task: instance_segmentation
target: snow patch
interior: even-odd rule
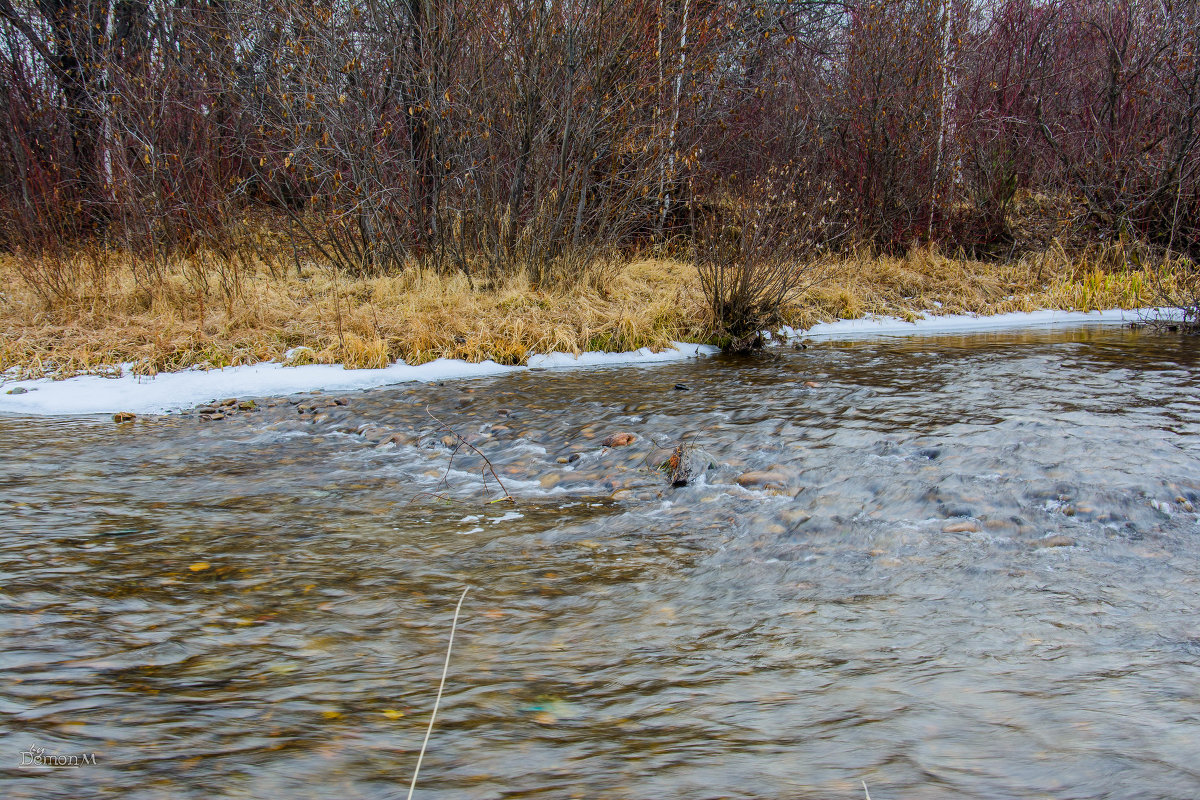
[[[148,377],[129,374],[129,365],[122,366],[120,377],[79,376],[63,380],[43,379],[7,382],[0,394],[0,413],[39,415],[75,415],[129,412],[151,414],[186,408],[220,398],[277,396],[315,391],[342,391],[361,390],[415,381],[424,382],[490,376],[530,369],[586,367],[667,362],[717,353],[716,347],[676,342],[672,348],[656,353],[646,348],[631,352],[535,355],[528,359],[528,366],[508,366],[489,361],[470,363],[455,359],[442,359],[414,366],[399,362],[386,368],[349,370],[339,365],[285,366],[278,361],[206,371],[191,370]],[[26,388],[26,393],[8,394],[4,392],[16,388]]]
[[[877,336],[897,336],[960,332],[970,332],[1055,325],[1107,324],[1141,322],[1152,319],[1170,319],[1179,317],[1178,309],[1153,308],[1137,310],[1112,310],[1088,312],[1048,310],[1028,312],[1014,312],[989,316],[964,315],[924,316],[912,322],[893,317],[869,316],[859,319],[820,323],[803,333],[787,327],[784,332],[791,338],[805,337],[818,338],[869,338]]]

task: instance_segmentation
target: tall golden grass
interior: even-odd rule
[[[148,285],[128,254],[83,252],[45,264],[11,255],[0,255],[0,370],[24,377],[103,373],[124,362],[140,374],[281,360],[292,350],[289,363],[342,363],[351,368],[382,367],[398,359],[420,364],[440,357],[518,364],[534,353],[663,348],[673,340],[704,341],[713,331],[693,264],[678,258],[652,258],[600,265],[584,285],[567,289],[538,289],[521,273],[493,286],[473,286],[463,274],[448,276],[413,267],[396,276],[352,280],[317,264],[295,264],[290,250],[256,248],[240,254],[236,263],[203,251],[171,261],[158,281]],[[1142,264],[1112,247],[1072,253],[1055,246],[1004,264],[975,261],[922,246],[899,258],[857,252],[825,259],[814,266],[823,278],[784,311],[784,320],[795,327],[872,313],[911,319],[922,313],[997,313],[1043,309],[1138,308],[1166,302],[1195,286],[1195,270],[1186,262]],[[53,269],[56,281],[70,290],[50,296],[31,279],[39,268]]]

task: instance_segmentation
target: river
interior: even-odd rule
[[[417,798],[864,798],[955,798],[1194,798],[1200,795],[1200,367],[1193,340],[1110,327],[810,343],[809,347],[640,368],[532,371],[491,378],[271,399],[215,422],[188,412],[115,424],[109,417],[0,419],[0,788],[5,798],[160,797],[398,798],[405,795],[437,689],[455,602],[467,586],[443,699],[420,775]],[[21,751],[95,755],[79,768],[19,769]],[[698,468],[689,485],[674,488],[658,467],[681,442]],[[625,447],[601,447],[604,437],[624,431],[636,438]]]

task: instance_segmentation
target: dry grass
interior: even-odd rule
[[[0,255],[0,372],[14,368],[26,377],[102,372],[116,364],[130,363],[138,375],[196,367],[212,368],[282,359],[291,350],[290,363],[344,363],[351,368],[382,367],[399,358],[415,365],[441,357],[521,363],[532,353],[663,348],[673,339],[702,337],[702,303],[692,268],[680,261],[639,261],[611,269],[601,288],[583,287],[569,291],[535,290],[522,275],[484,290],[472,290],[466,278],[413,270],[398,276],[352,281],[311,265],[300,278],[286,265],[249,264],[232,284],[194,261],[180,262],[152,291],[139,284],[127,263],[113,257],[98,280],[92,267],[73,297],[48,304],[18,278],[15,258]]]
[[[704,340],[710,330],[694,267],[680,260],[646,259],[598,270],[604,278],[568,291],[539,291],[520,275],[496,286],[472,289],[465,277],[410,270],[398,276],[352,281],[309,263],[298,276],[289,250],[266,260],[260,251],[239,257],[236,269],[204,254],[174,263],[151,289],[136,279],[127,257],[91,254],[54,266],[70,274],[73,296],[48,303],[19,278],[39,266],[0,255],[0,371],[25,377],[101,372],[127,362],[141,375],[192,367],[211,368],[289,358],[289,363],[343,363],[352,368],[381,367],[399,358],[417,364],[441,357],[521,363],[532,353],[662,348],[672,340]],[[920,313],[995,313],[1042,308],[1082,309],[1145,307],[1180,289],[1185,265],[1135,266],[1113,249],[1070,255],[1055,246],[1011,263],[987,263],[951,257],[925,247],[900,258],[850,255],[824,261],[825,281],[800,297],[786,316],[794,326],[873,313],[911,318]]]
[[[1117,248],[1086,250],[1071,255],[1055,244],[1049,249],[1008,262],[983,262],[945,255],[934,248],[919,248],[901,257],[851,255],[829,261],[825,281],[801,297],[790,313],[790,323],[802,329],[818,322],[880,314],[912,320],[922,313],[987,315],[1042,309],[1080,310],[1085,311],[1116,308],[1131,309],[1171,303],[1186,283],[1195,283],[1194,271],[1187,261],[1150,266],[1131,263]]]

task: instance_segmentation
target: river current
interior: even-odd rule
[[[639,368],[531,371],[499,377],[255,401],[258,407],[209,421],[192,412],[115,423],[109,418],[0,418],[0,795],[11,798],[404,798],[437,690],[456,600],[467,586],[441,706],[420,774],[417,798],[864,798],[864,781],[873,798],[1196,798],[1200,793],[1200,366],[1192,339],[1108,327],[810,343],[808,347]],[[34,752],[91,755],[94,763],[46,770],[21,764]],[[680,444],[695,469],[687,486],[673,486],[660,467]],[[601,446],[614,433],[633,434],[627,446]]]

